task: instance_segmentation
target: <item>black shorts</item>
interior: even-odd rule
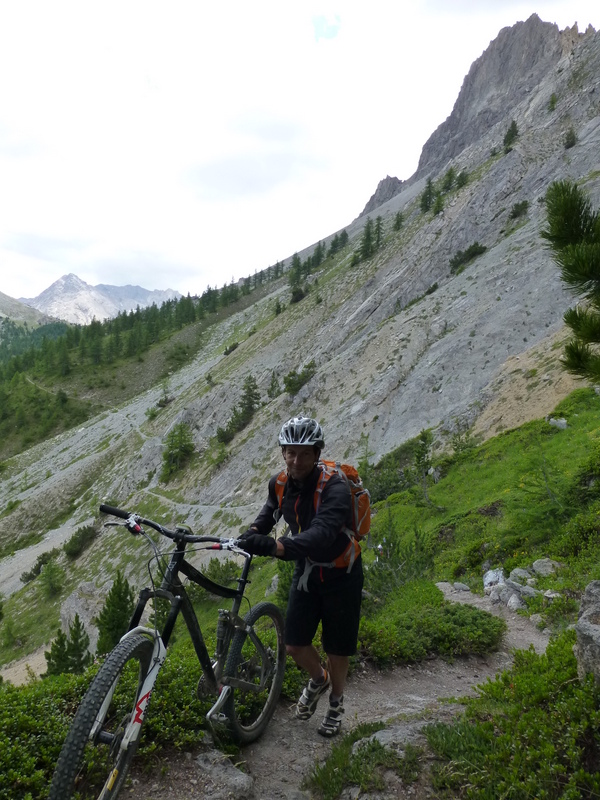
[[[328,573],[324,580],[320,581],[320,568],[314,566],[309,583],[309,591],[298,590],[297,583],[304,570],[297,566],[293,576],[288,602],[285,627],[285,644],[293,646],[307,646],[312,643],[318,628],[319,622],[322,622],[322,649],[328,654],[342,656],[351,656],[356,653],[359,628],[363,580],[362,560],[358,559],[350,573],[343,569],[323,568],[323,573],[327,569]]]

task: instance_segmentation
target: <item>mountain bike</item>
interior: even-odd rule
[[[264,732],[278,702],[285,671],[284,621],[281,611],[271,602],[259,602],[242,619],[240,612],[252,557],[237,546],[235,539],[193,535],[187,527],[179,526],[172,530],[136,514],[103,504],[99,510],[125,521],[105,523],[124,526],[131,534],[144,536],[153,550],[153,557],[162,568],[162,578],[158,589],[150,571],[152,588],[142,589],[126,633],[104,661],[79,705],[60,754],[50,788],[49,800],[68,800],[73,797],[105,799],[116,798],[123,786],[140,740],[140,733],[159,672],[165,661],[167,648],[176,620],[181,612],[203,672],[196,690],[201,698],[214,698],[215,702],[206,715],[208,725],[219,732],[225,729],[237,744],[249,744]],[[207,546],[193,549],[224,550],[245,557],[236,589],[216,583],[184,558],[187,544]],[[191,601],[180,579],[181,574],[213,595],[232,599],[231,610],[218,609],[215,658],[210,656]],[[162,631],[140,624],[148,602],[159,599],[170,606]],[[149,527],[175,543],[165,568],[159,548],[143,527]]]

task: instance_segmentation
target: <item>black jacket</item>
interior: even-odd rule
[[[282,507],[282,516],[290,528],[292,536],[281,539],[285,552],[285,560],[302,560],[307,557],[316,562],[330,563],[348,547],[349,538],[342,528],[351,524],[350,490],[344,479],[337,475],[330,476],[322,491],[318,514],[314,512],[314,497],[320,474],[319,468],[315,467],[304,484],[300,485],[289,476],[284,493]],[[278,500],[274,489],[279,472],[270,479],[268,489],[268,499],[252,526],[262,534],[268,534],[276,524],[274,513],[278,508]]]

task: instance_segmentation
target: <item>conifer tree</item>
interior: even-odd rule
[[[161,479],[166,480],[185,465],[194,451],[194,441],[189,426],[182,422],[174,426],[167,435],[165,442],[165,448],[163,454],[163,465],[161,473]]]
[[[97,620],[99,635],[97,649],[98,654],[110,652],[127,630],[130,618],[134,608],[134,590],[122,573],[118,571],[113,584],[108,594],[103,608]]]
[[[57,675],[65,673],[80,674],[92,663],[92,657],[89,651],[89,638],[77,613],[69,628],[68,636],[59,628],[49,651],[44,653],[47,663],[47,675]]]
[[[564,320],[574,335],[565,347],[563,364],[570,373],[597,383],[600,378],[600,215],[594,211],[588,198],[574,183],[566,180],[555,182],[549,187],[545,198],[547,225],[540,235],[548,241],[553,253],[554,259],[560,270],[562,280],[576,296],[582,297],[584,301],[565,313]]]
[[[70,625],[66,651],[69,664],[69,672],[73,674],[81,674],[91,663],[93,659],[89,651],[90,640],[80,619],[78,614],[76,614],[72,624]]]
[[[506,133],[503,141],[505,152],[509,152],[512,148],[513,143],[515,142],[518,137],[518,127],[516,121],[513,119]]]
[[[69,657],[67,651],[67,635],[59,628],[56,636],[51,645],[50,650],[44,653],[47,664],[47,675],[57,675],[65,673],[69,671]]]
[[[425,188],[421,196],[420,201],[420,208],[423,213],[428,212],[431,208],[433,204],[434,196],[434,191],[432,179],[428,177]]]
[[[362,259],[367,259],[374,253],[374,240],[373,223],[369,216],[365,224],[360,245],[360,254]]]

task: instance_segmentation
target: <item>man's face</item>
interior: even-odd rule
[[[286,445],[283,449],[283,456],[289,473],[294,480],[302,481],[306,479],[312,470],[318,458],[315,448],[311,445]]]

